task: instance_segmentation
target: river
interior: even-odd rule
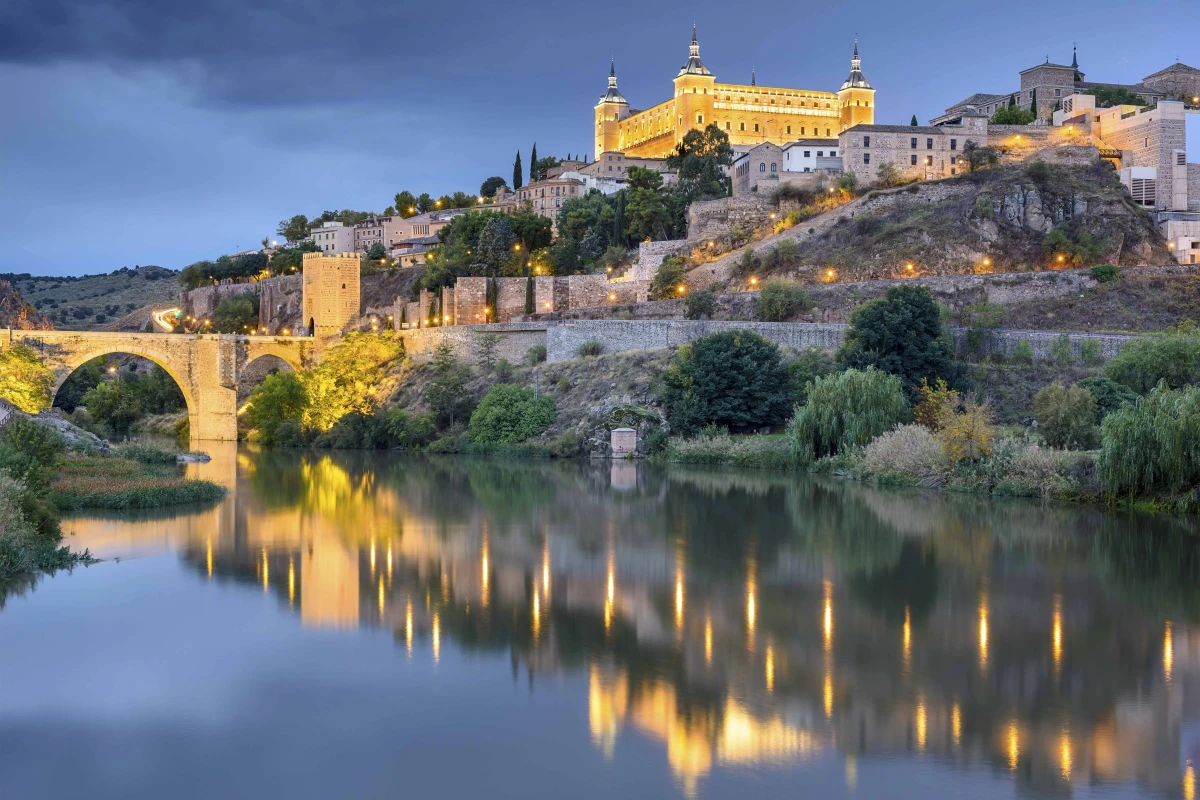
[[[1200,742],[1200,557],[1191,523],[1169,517],[1018,501],[989,501],[770,473],[618,463],[509,462],[348,452],[258,451],[227,446],[190,472],[228,485],[229,496],[216,507],[65,520],[68,541],[105,561],[7,589],[0,612],[0,796],[18,798],[293,798],[476,797],[551,798],[998,797],[1194,797]]]

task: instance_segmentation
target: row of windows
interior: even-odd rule
[[[806,149],[803,153],[803,158],[811,158],[811,151]],[[834,150],[829,150],[829,157],[836,157],[838,151]],[[815,152],[817,157],[824,157],[824,151],[819,150]],[[790,160],[791,151],[788,151],[784,157]]]

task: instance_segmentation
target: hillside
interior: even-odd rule
[[[17,290],[8,281],[0,280],[0,328],[8,328],[22,330],[43,330],[54,329],[49,320],[24,301]]]
[[[87,330],[98,329],[135,310],[147,306],[175,306],[180,288],[174,271],[155,266],[142,266],[131,269],[123,268],[108,274],[76,277],[34,276],[27,274],[0,274],[0,280],[11,282],[23,300],[47,316],[57,329]]]
[[[918,276],[1024,271],[1109,262],[1118,265],[1174,263],[1148,214],[1131,203],[1114,172],[1101,162],[1087,162],[1088,151],[1062,153],[1062,163],[1012,164],[943,180],[916,183],[893,189],[872,191],[846,205],[698,267],[687,275],[692,287],[724,281],[733,289],[752,276],[784,275],[806,283],[873,280]],[[789,242],[779,257],[763,257],[784,242]]]

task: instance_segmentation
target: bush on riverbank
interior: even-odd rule
[[[116,456],[101,457],[74,453],[63,453],[55,464],[56,474],[50,486],[50,498],[59,509],[76,510],[84,508],[119,509],[150,508],[171,505],[218,500],[224,496],[226,490],[214,482],[184,478],[174,464],[148,463]]]
[[[1169,497],[1171,503],[1181,508],[1194,509],[1200,506],[1200,405],[1200,387],[1193,386],[1171,391],[1164,380],[1145,397],[1141,398],[1132,406],[1119,409],[1105,418],[1101,428],[1102,443],[1098,463],[1098,472],[1105,490],[1113,497]]]
[[[815,379],[809,386],[807,404],[799,408],[787,429],[800,463],[808,464],[818,459],[837,454],[845,449],[865,446],[873,439],[912,417],[900,378],[870,367],[862,371],[854,369]]]
[[[799,465],[790,441],[786,436],[731,436],[723,429],[705,431],[690,439],[675,437],[669,440],[665,455],[665,461],[680,463],[731,466],[735,467],[783,470],[797,469]]]

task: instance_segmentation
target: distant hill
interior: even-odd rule
[[[23,299],[47,317],[57,329],[89,330],[102,328],[138,309],[148,306],[172,306],[177,303],[179,288],[176,272],[156,265],[120,269],[108,274],[75,277],[35,276],[28,274],[0,274],[0,281],[10,282]]]
[[[47,318],[40,314],[31,306],[24,302],[20,295],[9,281],[0,280],[0,328],[10,328],[22,330],[48,330],[54,328]]]

